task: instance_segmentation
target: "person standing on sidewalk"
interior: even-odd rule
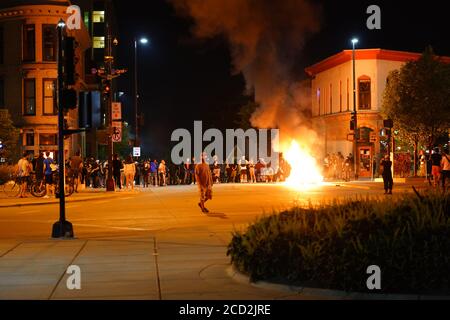
[[[32,171],[32,167],[30,162],[28,160],[28,153],[24,152],[21,159],[18,162],[17,174],[18,176],[20,187],[20,192],[18,196],[20,198],[24,198],[27,190],[27,186],[30,182],[30,172]]]
[[[134,180],[136,172],[136,167],[134,162],[131,156],[128,156],[128,157],[124,165],[124,172],[126,181],[125,184],[127,190],[129,185],[131,186],[131,190],[134,190]]]
[[[53,194],[53,184],[54,186],[53,177],[53,172],[52,165],[54,165],[54,161],[53,160],[50,156],[50,152],[48,150],[46,153],[46,157],[44,160],[44,178],[46,186],[46,194],[43,198],[49,198],[50,196],[51,190]]]
[[[432,167],[431,171],[433,178],[433,186],[436,187],[439,185],[439,180],[441,176],[441,165],[442,157],[440,153],[439,152],[439,148],[435,148],[431,156],[431,163]]]
[[[75,155],[70,158],[70,167],[72,170],[74,182],[74,190],[77,194],[78,192],[78,188],[81,171],[83,166],[83,162],[81,157],[80,155],[80,151],[77,151]]]
[[[382,176],[384,184],[385,195],[386,194],[392,194],[393,184],[392,169],[392,162],[390,159],[389,155],[385,155],[384,159],[382,160],[380,165],[383,169]]]
[[[195,166],[195,176],[196,182],[198,186],[200,194],[200,201],[198,204],[201,209],[203,213],[208,213],[209,211],[205,206],[205,202],[212,199],[212,191],[213,181],[211,171],[209,166],[206,162],[207,155],[205,153],[201,155],[201,162]]]
[[[446,190],[446,179],[450,179],[450,160],[449,151],[448,149],[444,149],[441,162],[441,169],[442,167],[441,176],[441,180],[442,186],[444,193]]]
[[[120,159],[119,160],[119,155],[116,153],[113,158],[112,164],[113,172],[113,176],[116,184],[119,189],[122,189],[121,176],[121,170],[123,167],[123,165]]]

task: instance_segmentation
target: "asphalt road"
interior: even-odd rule
[[[301,190],[295,190],[280,184],[218,184],[213,187],[213,200],[206,204],[212,213],[206,215],[201,212],[198,206],[198,192],[196,186],[175,186],[141,189],[119,193],[116,197],[69,203],[66,210],[67,219],[73,223],[75,235],[79,239],[96,237],[113,236],[121,237],[154,235],[163,232],[180,233],[184,230],[193,230],[223,234],[223,241],[228,241],[231,232],[236,228],[242,228],[262,214],[268,214],[297,205],[306,205],[310,202],[315,203],[328,202],[336,198],[369,197],[384,197],[381,183],[365,183],[327,183]],[[46,239],[50,237],[52,224],[59,218],[59,206],[54,204],[32,206],[0,208],[0,239]],[[405,186],[396,192],[408,189]]]

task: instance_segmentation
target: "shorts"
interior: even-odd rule
[[[441,172],[441,167],[439,166],[432,166],[432,175],[435,176],[439,176]]]
[[[53,185],[54,184],[53,179],[53,175],[45,175],[45,184]]]
[[[210,187],[208,188],[200,187],[200,200],[203,202],[207,201],[212,199],[212,188]]]
[[[79,177],[79,173],[80,175],[79,170],[74,170],[73,173],[73,177],[74,179],[78,179]]]
[[[30,177],[31,176],[22,176],[24,177],[19,177],[18,179],[18,183],[21,184],[25,183],[29,184],[31,180]]]

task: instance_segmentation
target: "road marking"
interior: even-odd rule
[[[38,210],[28,210],[24,211],[21,211],[20,214],[26,214],[33,213],[37,213],[40,211]]]
[[[74,226],[88,227],[97,228],[113,229],[122,230],[141,231],[150,231],[151,229],[140,228],[126,227],[119,227],[109,226],[99,225],[87,224],[83,224],[73,223]]]
[[[111,201],[103,200],[101,201],[96,201],[97,204],[109,203]]]

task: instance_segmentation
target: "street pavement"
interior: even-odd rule
[[[86,191],[72,196],[67,204],[66,217],[74,226],[75,240],[50,239],[52,224],[58,220],[59,210],[57,201],[49,199],[10,199],[0,198],[0,299],[207,299],[227,300],[232,299],[325,299],[330,297],[311,295],[255,285],[237,280],[226,253],[233,231],[243,229],[262,214],[269,214],[298,205],[329,202],[336,198],[344,199],[358,197],[392,197],[383,195],[382,184],[373,182],[355,182],[351,183],[328,183],[302,190],[295,190],[280,184],[218,184],[213,187],[213,200],[207,205],[211,212],[203,215],[198,206],[198,193],[195,185],[160,187],[108,193]],[[79,266],[81,271],[81,290],[68,290],[66,269],[72,265]],[[411,184],[397,184],[396,193],[411,192]],[[28,201],[26,206],[17,206]]]

